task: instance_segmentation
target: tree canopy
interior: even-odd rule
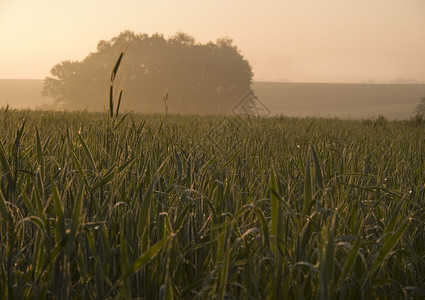
[[[120,53],[128,47],[118,72],[116,82],[123,84],[123,92],[122,109],[149,112],[155,112],[164,111],[164,94],[168,94],[167,106],[170,112],[187,113],[227,113],[250,89],[253,74],[250,64],[242,55],[231,39],[227,38],[218,39],[216,43],[210,42],[205,44],[197,43],[193,37],[183,33],[179,33],[167,39],[161,34],[147,35],[126,31],[108,41],[103,40],[98,43],[97,51],[89,54],[83,61],[64,61],[54,66],[51,70],[51,77],[45,78],[42,94],[51,97],[60,107],[68,109],[78,109],[101,110],[107,108],[109,82],[112,69]]]

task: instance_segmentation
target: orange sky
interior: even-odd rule
[[[128,29],[140,33],[162,33],[167,37],[179,31],[193,35],[197,41],[206,42],[225,36],[230,36],[253,67],[255,80],[263,80],[303,82],[360,82],[366,80],[385,82],[398,78],[414,78],[425,82],[425,0],[321,0],[288,1],[280,0],[226,0],[204,1],[198,0],[164,1],[108,0],[100,1],[78,0],[71,1],[53,0],[0,0],[0,78],[44,78],[55,64],[64,60],[81,60],[91,51],[95,51],[98,40],[111,38]]]

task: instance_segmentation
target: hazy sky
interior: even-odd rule
[[[194,0],[157,1],[107,0],[100,1],[80,0],[0,0],[0,78],[44,78],[55,64],[65,60],[81,60],[96,49],[97,44],[101,39],[108,40],[127,29],[139,33],[161,33],[168,37],[180,31],[190,34],[199,42],[215,41],[219,37],[230,36],[253,67],[255,80],[287,80],[295,82],[358,82],[371,79],[382,83],[399,77],[425,80],[425,0],[254,0],[216,0],[212,1]]]

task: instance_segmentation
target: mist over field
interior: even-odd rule
[[[425,95],[425,84],[376,84],[372,83],[346,84],[314,83],[266,82],[253,82],[252,88],[260,101],[269,109],[272,115],[279,115],[303,117],[307,116],[348,118],[357,119],[383,116],[389,119],[406,119],[414,115],[416,106]],[[31,108],[48,109],[53,102],[50,98],[41,96],[41,91],[43,84],[43,80],[0,80],[0,107],[8,104],[12,108]],[[172,93],[169,97],[170,106],[174,105]],[[147,106],[145,112],[152,112],[152,108]],[[105,110],[107,110],[107,100],[105,96]],[[228,107],[230,113],[232,107]]]

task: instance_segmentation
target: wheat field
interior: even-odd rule
[[[353,121],[335,119],[278,117],[242,119],[235,117],[129,114],[113,118],[104,113],[28,111],[3,108],[0,112],[0,299],[191,299],[196,298],[241,299],[400,299],[424,297],[425,269],[425,179],[424,160],[425,122],[420,116],[406,121],[391,121],[384,119]]]

